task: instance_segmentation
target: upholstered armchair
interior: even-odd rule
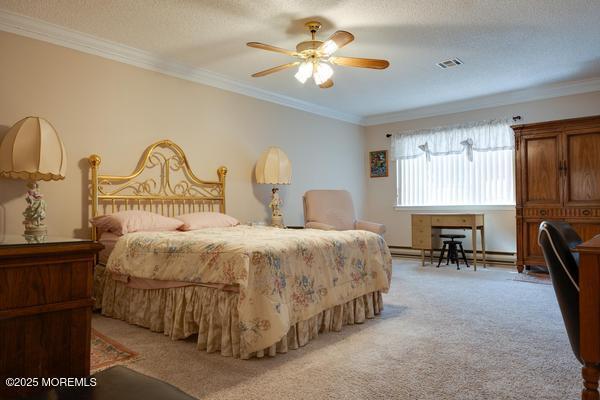
[[[352,199],[350,193],[344,190],[311,190],[306,192],[303,198],[304,204],[305,227],[309,228],[327,230],[367,230],[382,235],[386,232],[383,224],[356,219]]]

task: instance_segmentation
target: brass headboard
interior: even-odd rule
[[[125,176],[99,175],[100,157],[94,154],[88,158],[91,171],[91,185],[90,189],[92,217],[118,211],[135,209],[151,211],[168,216],[200,211],[217,211],[225,213],[225,179],[228,169],[223,166],[217,169],[218,181],[203,181],[197,178],[191,170],[185,154],[181,148],[170,140],[162,140],[151,145],[145,150],[132,174]],[[92,229],[92,238],[97,239],[96,230]],[[146,172],[150,176],[143,176]]]

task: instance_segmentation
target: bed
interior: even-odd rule
[[[202,229],[188,232],[131,232],[117,239],[104,267],[98,265],[94,290],[97,303],[105,316],[116,318],[163,333],[174,339],[182,339],[197,334],[197,349],[244,359],[274,355],[303,346],[323,332],[341,330],[343,326],[362,322],[379,314],[383,308],[382,293],[388,292],[391,276],[391,255],[382,237],[368,231],[325,231],[310,229],[297,230],[239,225],[235,227]],[[90,156],[92,216],[124,209],[149,210],[167,216],[206,210],[225,213],[225,180],[227,168],[218,168],[216,181],[202,181],[193,174],[181,148],[169,141],[161,141],[147,148],[133,173],[125,176],[99,175],[100,156]]]

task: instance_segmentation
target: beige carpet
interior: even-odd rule
[[[303,348],[271,359],[244,361],[196,351],[193,340],[173,342],[165,336],[123,322],[95,316],[93,323],[95,329],[122,343],[143,357],[127,367],[172,383],[192,395],[204,399],[421,399],[472,399],[577,399],[580,391],[579,366],[570,349],[552,287],[547,285],[529,284],[514,281],[511,270],[500,268],[474,271],[465,269],[420,267],[416,262],[395,260],[391,293],[384,296],[385,310],[381,317],[359,326],[347,327],[342,332],[323,335]]]
[[[541,284],[552,285],[552,281],[550,275],[547,273],[538,273],[529,271],[525,271],[519,274],[514,274],[514,280],[521,282]]]

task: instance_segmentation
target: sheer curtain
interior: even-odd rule
[[[394,135],[392,141],[392,156],[397,162],[397,205],[402,206],[477,205],[511,205],[515,203],[514,194],[514,136],[508,120],[498,121],[494,120],[427,130],[407,132]]]

